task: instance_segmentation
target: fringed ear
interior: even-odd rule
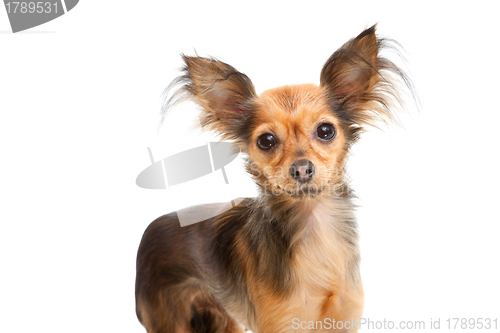
[[[248,117],[251,109],[251,102],[256,96],[254,87],[250,79],[244,74],[227,64],[212,58],[193,57],[182,55],[184,62],[183,75],[174,80],[166,90],[177,89],[166,102],[163,109],[163,119],[170,107],[181,100],[190,99],[202,107],[201,122],[202,127],[217,132],[225,139],[238,141],[242,129],[245,125],[245,121]]]
[[[400,99],[396,87],[397,83],[401,81],[412,90],[411,81],[393,62],[379,56],[380,50],[387,46],[392,47],[389,41],[377,38],[375,32],[375,26],[372,26],[353,39],[349,41],[334,53],[326,62],[321,72],[320,83],[326,90],[335,112],[349,126],[361,126],[365,124],[376,126],[377,120],[386,120],[397,121],[389,108],[394,104],[399,104]]]

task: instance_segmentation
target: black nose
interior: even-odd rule
[[[313,177],[314,173],[314,166],[312,162],[308,160],[302,159],[304,160],[299,160],[294,163],[291,165],[289,170],[292,177],[297,181],[303,183],[310,181]]]

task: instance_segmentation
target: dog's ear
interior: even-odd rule
[[[346,123],[358,125],[366,124],[375,125],[377,118],[394,120],[389,108],[392,101],[398,99],[392,73],[406,81],[407,77],[395,64],[386,59],[379,56],[379,50],[386,44],[386,40],[378,39],[375,33],[375,25],[364,31],[355,38],[350,40],[334,53],[326,62],[321,72],[320,81],[321,86],[325,88],[333,108]]]
[[[252,101],[256,96],[255,89],[250,79],[245,75],[226,63],[210,58],[183,56],[184,63],[183,75],[173,81],[168,89],[175,87],[179,88],[167,102],[164,109],[164,113],[174,103],[187,97],[202,107],[202,113],[200,117],[202,127],[216,131],[225,139],[238,140],[240,131],[249,115]]]

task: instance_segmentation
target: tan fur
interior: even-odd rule
[[[332,218],[338,208],[330,201],[323,198],[304,204],[297,216],[298,221],[290,221],[304,224],[303,235],[299,241],[297,253],[293,261],[293,269],[297,284],[293,292],[285,296],[275,294],[257,281],[251,272],[256,271],[255,267],[249,269],[249,284],[250,294],[255,295],[253,301],[259,315],[259,320],[253,328],[257,332],[295,332],[291,327],[293,318],[298,318],[302,321],[315,321],[333,317],[337,320],[348,321],[359,319],[362,313],[363,301],[363,291],[361,281],[358,274],[348,270],[358,253],[357,248],[348,245],[343,237],[344,232],[341,224],[332,223]],[[249,261],[249,266],[256,264]],[[327,330],[332,333],[337,330]],[[356,332],[355,329],[348,332]]]

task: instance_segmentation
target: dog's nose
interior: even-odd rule
[[[312,162],[308,160],[302,159],[304,160],[299,160],[295,162],[291,165],[289,170],[292,177],[297,181],[303,183],[310,181],[313,177],[314,173],[314,166]]]

